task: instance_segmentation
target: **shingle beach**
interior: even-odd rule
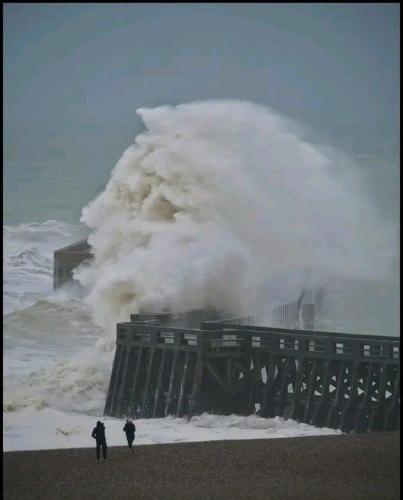
[[[108,448],[108,462],[96,464],[94,449],[89,448],[16,452],[3,453],[3,495],[5,499],[39,499],[43,500],[68,499],[207,499],[284,499],[335,500],[398,499],[400,491],[400,432],[304,437],[264,440],[225,441],[135,446],[135,455],[130,455],[125,447]]]

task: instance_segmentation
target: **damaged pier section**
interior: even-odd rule
[[[400,340],[396,337],[348,334],[266,327],[250,325],[250,319],[204,321],[200,328],[179,328],[168,314],[131,314],[131,321],[117,324],[117,345],[104,414],[119,417],[157,418],[172,415],[188,418],[206,411],[215,414],[258,414],[264,417],[280,416],[320,427],[338,428],[345,432],[369,432],[399,429],[400,407]]]
[[[76,267],[84,262],[89,261],[93,259],[93,255],[91,248],[86,239],[83,239],[68,246],[54,251],[54,273],[53,288],[56,289],[64,285],[73,281],[73,271]]]

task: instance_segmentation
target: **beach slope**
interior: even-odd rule
[[[124,447],[113,447],[108,450],[108,462],[96,464],[94,448],[15,452],[3,453],[3,495],[5,499],[39,499],[43,500],[66,499],[212,499],[273,500],[294,499],[321,500],[398,499],[400,490],[400,432],[304,437],[265,440],[223,441],[136,446],[134,456]]]

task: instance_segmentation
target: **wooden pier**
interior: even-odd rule
[[[365,432],[399,430],[400,412],[400,338],[263,327],[251,325],[253,318],[202,322],[201,329],[174,327],[168,315],[131,315],[131,321],[117,324],[116,351],[105,408],[105,415],[120,417],[156,418],[170,415],[190,417],[206,411],[217,414],[258,414],[264,417],[280,416],[320,427],[338,428],[345,432]]]

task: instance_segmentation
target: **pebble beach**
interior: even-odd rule
[[[309,500],[338,499],[350,500],[369,499],[398,499],[400,495],[400,432],[318,436],[257,440],[225,441],[135,446],[135,452],[132,456],[125,447],[112,447],[108,449],[108,461],[96,464],[95,449],[86,448],[8,452],[3,453],[3,498],[8,499],[39,499],[43,500],[66,499],[165,499],[205,500],[240,499],[260,500],[305,499]]]

